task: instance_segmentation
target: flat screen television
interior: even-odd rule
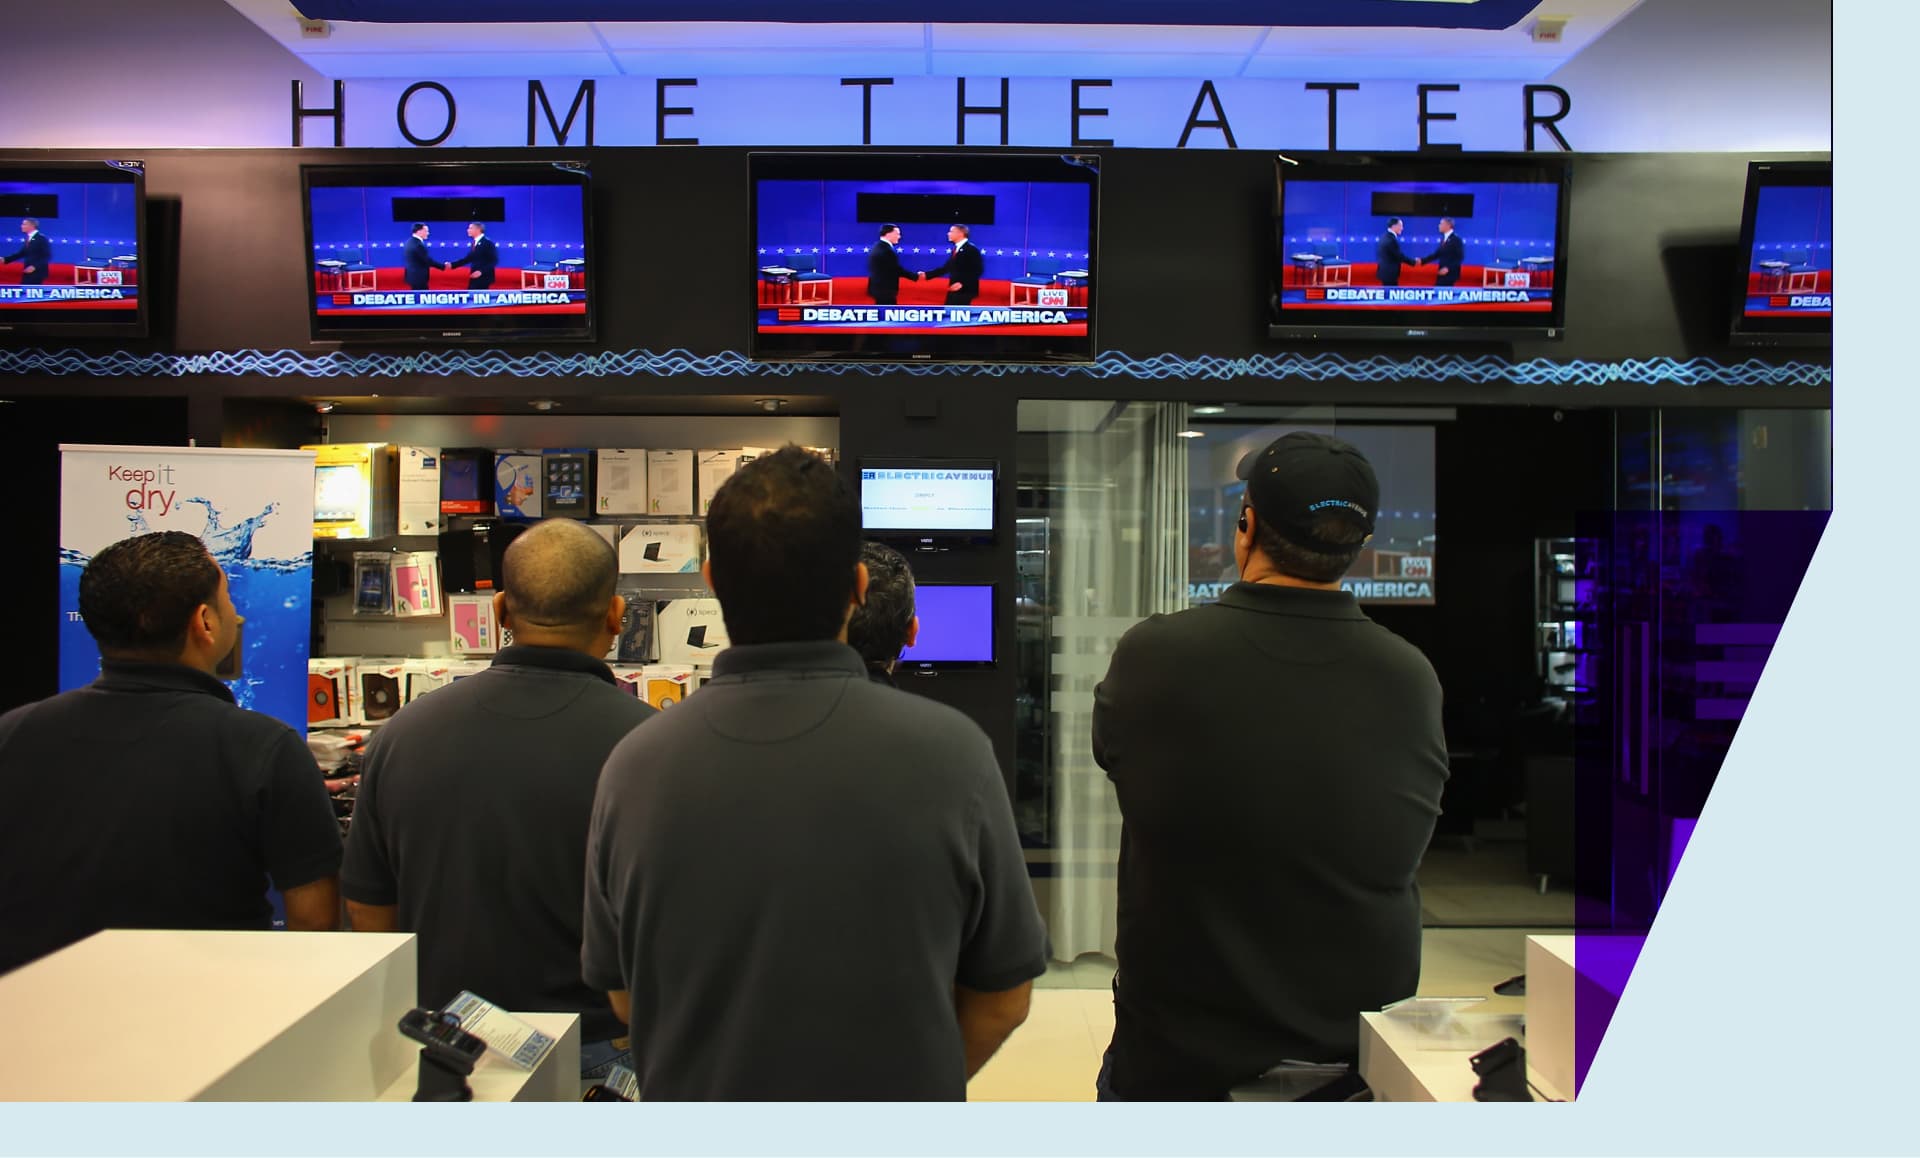
[[[1730,339],[1734,345],[1825,345],[1831,342],[1833,294],[1833,213],[1830,162],[1751,162],[1748,168],[1739,252],[1743,261],[1735,284]]]
[[[1555,155],[1377,155],[1276,161],[1275,271],[1269,333],[1274,338],[1497,340],[1560,337],[1566,320],[1569,162]]]
[[[924,549],[993,543],[996,531],[997,462],[980,459],[862,459],[859,465],[863,531],[868,537],[899,546]]]
[[[583,162],[495,163],[447,162],[356,166],[304,166],[302,171],[311,330],[315,340],[491,341],[506,338],[591,340],[594,328],[589,168]]]
[[[0,162],[0,262],[0,335],[144,337],[148,330],[143,161],[134,160]]]
[[[915,644],[902,652],[896,671],[990,668],[995,664],[995,586],[987,584],[920,583],[915,586],[915,611],[920,623]]]
[[[763,360],[855,359],[1047,362],[1093,359],[1097,287],[1098,158],[1090,155],[1027,154],[750,153],[753,357]]]

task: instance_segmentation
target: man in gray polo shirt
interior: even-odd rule
[[[1045,971],[1046,946],[1001,774],[984,733],[955,710],[869,680],[861,657],[844,642],[850,615],[867,591],[856,500],[828,462],[792,445],[743,467],[716,494],[708,515],[708,580],[720,599],[731,643],[701,691],[620,742],[603,770],[588,843],[584,971],[631,1023],[634,1066],[644,1099],[961,1100],[970,1078],[1025,1016],[1032,979]]]
[[[623,1031],[601,988],[581,979],[581,897],[588,821],[601,764],[617,742],[656,711],[620,690],[602,657],[620,631],[625,601],[615,593],[617,562],[610,544],[576,521],[553,519],[535,525],[512,543],[503,559],[503,592],[495,598],[497,619],[516,639],[487,669],[407,706],[379,731],[367,753],[341,881],[355,930],[412,931],[419,935],[419,1000],[434,1009],[467,989],[509,1011],[580,1012],[583,1073],[596,1075],[621,1056]]]

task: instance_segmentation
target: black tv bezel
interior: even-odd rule
[[[986,588],[989,593],[989,637],[991,658],[983,660],[909,660],[903,655],[896,663],[895,672],[909,674],[931,674],[950,671],[969,671],[992,670],[999,666],[1000,584],[993,582],[963,582],[942,580],[936,581],[915,582],[916,591],[925,588]]]
[[[598,302],[591,165],[587,160],[547,161],[436,161],[336,164],[314,163],[301,165],[302,268],[311,340],[317,343],[364,344],[443,342],[483,344],[505,341],[593,342],[597,335]],[[314,248],[311,194],[315,187],[399,186],[432,184],[578,184],[581,194],[586,309],[583,315],[464,315],[458,314],[398,316],[388,325],[363,315],[343,324],[323,325],[312,273]],[[554,173],[577,175],[578,180],[554,180]]]
[[[103,167],[132,176],[135,198],[135,245],[137,284],[136,307],[130,319],[101,321],[101,311],[77,309],[48,309],[24,310],[16,315],[0,310],[0,335],[11,337],[92,337],[137,339],[149,337],[153,265],[148,248],[145,160],[103,158],[74,160],[11,160],[0,162],[0,180],[33,179],[42,176],[51,181],[70,181],[82,174],[96,173]]]
[[[821,362],[842,361],[975,364],[1073,364],[1094,362],[1098,354],[1101,159],[1096,154],[1034,151],[865,152],[784,150],[750,152],[747,156],[748,204],[746,254],[758,269],[758,196],[760,180],[867,180],[930,179],[997,181],[1019,180],[1040,181],[1079,177],[1090,187],[1087,329],[1085,337],[1017,336],[818,334],[770,334],[760,332],[757,278],[747,279],[741,297],[748,310],[751,360],[758,362]],[[965,171],[968,166],[1005,169],[973,176]],[[888,348],[867,348],[879,342],[888,342]]]
[[[1569,226],[1572,182],[1570,157],[1563,153],[1444,153],[1323,154],[1307,157],[1277,157],[1272,244],[1274,267],[1269,294],[1269,339],[1507,342],[1534,339],[1558,340],[1564,336],[1570,283]],[[1510,321],[1497,313],[1451,321],[1448,314],[1417,310],[1368,310],[1344,316],[1332,311],[1298,311],[1289,316],[1279,301],[1286,259],[1284,233],[1286,184],[1290,181],[1406,180],[1410,181],[1519,182],[1547,180],[1558,184],[1553,306],[1543,321],[1538,315],[1510,315]]]
[[[1826,347],[1832,343],[1832,313],[1825,317],[1750,318],[1745,314],[1747,278],[1751,266],[1757,206],[1760,193],[1766,187],[1826,186],[1831,191],[1832,161],[1749,161],[1747,172],[1738,254],[1739,263],[1731,283],[1732,303],[1729,324],[1728,344],[1739,347]]]
[[[997,543],[1002,520],[1000,508],[1002,475],[998,459],[963,457],[878,457],[862,457],[855,463],[863,537],[905,550],[935,551],[963,547],[987,547]],[[919,529],[880,529],[866,527],[865,483],[864,472],[871,469],[936,470],[942,469],[965,470],[987,469],[993,472],[991,526],[985,530]]]

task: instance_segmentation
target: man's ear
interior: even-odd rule
[[[910,620],[905,639],[905,647],[910,649],[916,645],[920,627],[920,618],[916,615]]]
[[[710,557],[701,563],[700,572],[705,583],[710,591],[714,587],[712,567]]]
[[[617,636],[621,634],[626,612],[627,602],[624,596],[615,593],[610,603],[605,626],[608,633]]]
[[[496,626],[496,631],[513,631],[512,618],[507,605],[506,593],[502,591],[495,594],[492,601]]]
[[[854,601],[856,605],[864,606],[866,602],[870,585],[870,574],[865,562],[856,563],[856,580]]]

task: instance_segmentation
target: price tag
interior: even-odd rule
[[[551,1052],[556,1043],[555,1039],[470,992],[462,991],[443,1011],[458,1018],[462,1029],[484,1040],[490,1051],[521,1070],[533,1070]]]
[[[637,1076],[632,1070],[625,1066],[614,1065],[601,1082],[611,1091],[630,1101],[639,1101],[639,1086]]]

